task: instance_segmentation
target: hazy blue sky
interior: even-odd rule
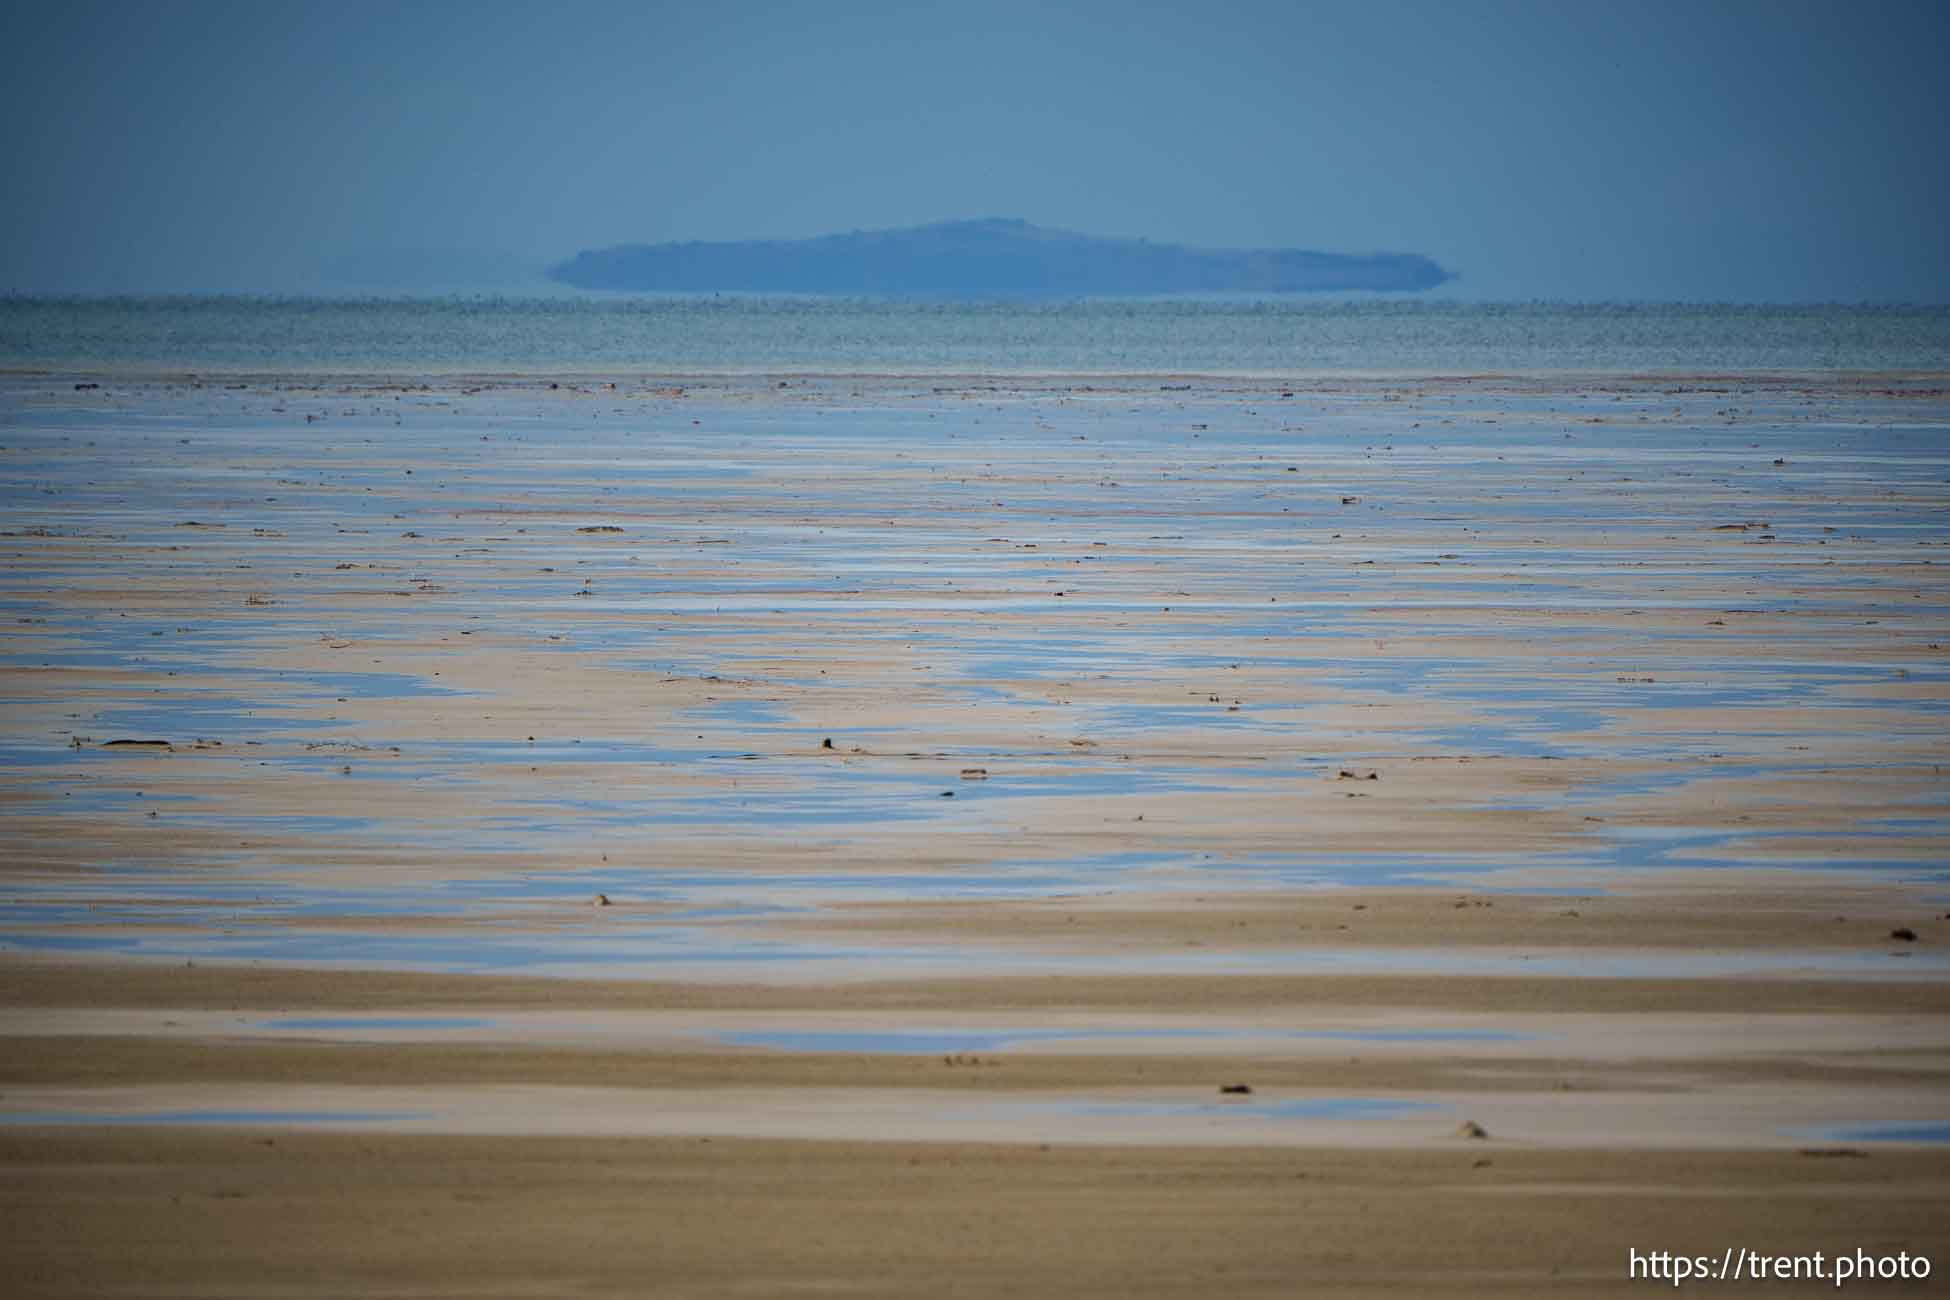
[[[531,275],[582,248],[631,241],[789,237],[974,216],[1019,216],[1047,226],[1209,245],[1424,252],[1463,275],[1442,297],[1949,301],[1950,2],[1471,0],[1162,4],[1000,0],[765,3],[334,3],[0,0],[0,291],[330,289],[330,276],[383,279],[391,262],[429,283],[480,284]],[[434,250],[478,255],[479,265],[425,259]]]

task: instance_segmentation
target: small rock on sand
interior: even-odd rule
[[[1894,940],[1912,942],[1917,939],[1916,932],[1908,927],[1899,927],[1891,931],[1889,937]]]
[[[1245,1083],[1234,1083],[1221,1086],[1219,1090],[1221,1094],[1236,1095],[1250,1095],[1253,1091],[1252,1087]]]
[[[1475,1140],[1481,1140],[1488,1139],[1490,1135],[1485,1128],[1473,1120],[1466,1120],[1454,1131],[1454,1136]]]

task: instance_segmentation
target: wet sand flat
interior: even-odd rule
[[[1942,1165],[1912,1152],[1864,1162],[1767,1153],[1630,1153],[1595,1162],[1581,1153],[1133,1150],[1094,1147],[670,1140],[403,1138],[377,1144],[359,1135],[303,1134],[149,1132],[1,1136],[9,1250],[20,1295],[180,1289],[221,1296],[366,1293],[699,1296],[820,1290],[851,1294],[1292,1295],[1297,1284],[1412,1294],[1639,1294],[1649,1283],[1625,1278],[1631,1248],[1711,1253],[1769,1223],[1771,1236],[1840,1248],[1861,1240],[1941,1243]]]
[[[1627,1290],[1625,1249],[1950,1251],[1950,825],[1942,766],[1950,708],[1950,391],[1918,376],[1340,380],[766,377],[91,377],[0,375],[0,1184],[5,1262],[30,1293],[331,1294],[328,1275],[373,1292],[730,1295],[790,1290],[1205,1294],[1327,1287],[1478,1293]]]

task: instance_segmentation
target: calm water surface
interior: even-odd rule
[[[1950,371],[1950,307],[1633,304],[1471,304],[1417,301],[1104,299],[1004,303],[737,297],[338,300],[217,297],[64,299],[0,297],[0,367],[183,368],[212,372],[544,373],[573,371],[1072,374],[1189,373],[1263,375],[1345,373]]]

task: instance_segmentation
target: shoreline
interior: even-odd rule
[[[420,377],[426,387],[371,383],[0,380],[0,479],[15,518],[0,546],[0,826],[0,1250],[25,1294],[505,1291],[724,1295],[827,1282],[867,1293],[1290,1294],[1298,1278],[1413,1293],[1626,1292],[1626,1250],[1900,1248],[1950,1259],[1950,838],[1941,753],[1950,718],[1942,448],[1950,389],[1867,378],[1195,382],[737,378],[687,390]]]
[[[1342,369],[1262,371],[925,369],[897,370],[814,369],[760,366],[714,369],[619,366],[590,369],[538,366],[531,369],[353,368],[269,369],[202,364],[195,367],[140,363],[123,366],[81,361],[0,367],[0,381],[77,380],[168,386],[210,379],[251,384],[411,390],[480,387],[544,392],[551,381],[590,384],[627,381],[646,386],[737,384],[784,380],[817,383],[856,382],[885,387],[927,382],[1041,392],[1090,383],[1149,392],[1151,384],[1245,385],[1275,389],[1294,384],[1353,389],[1386,385],[1511,387],[1523,391],[1571,391],[1613,385],[1631,388],[1698,384],[1850,390],[1875,385],[1933,386],[1950,383],[1950,369],[1760,369],[1726,370],[1564,369],[1460,371],[1452,369],[1363,371]]]

